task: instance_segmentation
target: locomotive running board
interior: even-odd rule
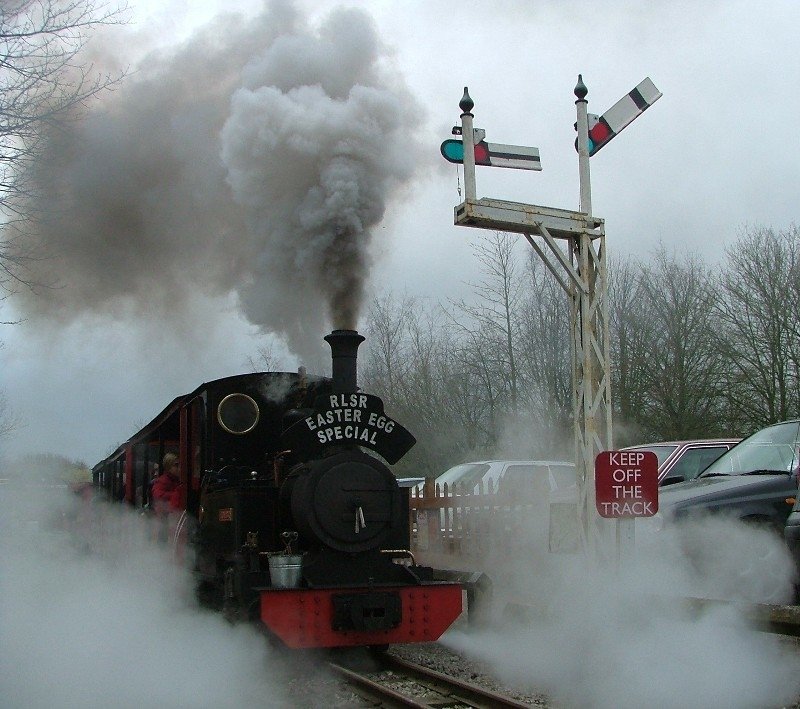
[[[462,612],[462,585],[447,583],[435,583],[411,587],[390,587],[380,589],[383,594],[392,594],[400,599],[400,622],[396,627],[376,630],[334,630],[336,599],[344,593],[350,598],[360,593],[355,589],[260,589],[260,618],[263,623],[290,648],[361,646],[436,641]],[[370,613],[374,614],[376,610],[373,602],[367,605]],[[372,592],[363,590],[365,596]]]

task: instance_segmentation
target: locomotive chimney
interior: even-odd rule
[[[359,345],[366,339],[355,330],[335,330],[323,338],[330,344],[332,355],[332,376],[334,393],[342,393],[355,392],[357,388],[357,352]]]

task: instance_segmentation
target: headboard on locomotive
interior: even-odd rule
[[[332,393],[317,397],[310,411],[285,431],[283,438],[287,448],[302,452],[302,459],[294,468],[282,487],[283,519],[290,519],[309,549],[320,547],[345,553],[356,553],[382,548],[409,548],[408,503],[407,491],[399,489],[394,475],[381,459],[394,464],[415,444],[415,439],[403,426],[386,415],[381,398],[358,390],[356,380],[357,350],[364,338],[353,330],[336,330],[324,338],[332,348]]]

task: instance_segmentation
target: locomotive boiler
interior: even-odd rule
[[[178,556],[192,566],[200,601],[224,612],[229,618],[255,621],[291,648],[385,645],[436,640],[462,612],[462,585],[415,561],[411,552],[408,490],[401,488],[389,466],[401,459],[416,442],[411,433],[385,413],[382,399],[357,389],[357,350],[364,338],[353,330],[335,330],[325,338],[332,352],[332,377],[311,377],[304,373],[266,372],[240,375],[209,382],[174,400],[156,418],[93,469],[95,486],[106,490],[109,497],[143,509],[150,507],[149,485],[165,452],[177,453],[180,463],[181,502],[177,511],[158,521]]]

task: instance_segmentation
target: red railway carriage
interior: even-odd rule
[[[414,445],[414,438],[402,425],[385,414],[381,399],[356,389],[356,351],[363,338],[356,331],[338,330],[325,337],[332,349],[333,378],[313,378],[301,373],[252,373],[211,381],[176,399],[138,433],[93,469],[94,486],[105,489],[110,499],[145,509],[151,507],[151,484],[166,453],[178,455],[180,509],[164,517],[160,535],[181,551],[188,542],[200,600],[233,618],[260,622],[289,647],[375,646],[436,640],[461,613],[463,584],[448,580],[445,574],[415,563],[410,547],[408,491],[400,488],[390,468]]]

